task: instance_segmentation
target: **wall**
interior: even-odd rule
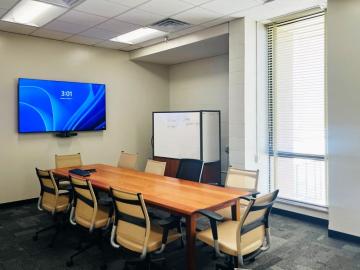
[[[327,24],[328,86],[328,155],[329,161],[328,165],[329,185],[329,229],[354,235],[360,236],[360,217],[359,213],[360,171],[360,124],[359,120],[360,110],[360,78],[359,74],[360,66],[360,36],[358,32],[358,26],[360,22],[360,0],[328,0]]]
[[[1,144],[0,153],[0,203],[37,197],[39,192],[38,181],[35,177],[35,167],[44,168],[54,168],[54,153],[63,154],[81,152],[84,163],[100,163],[115,164],[121,150],[140,153],[139,169],[143,169],[145,159],[151,156],[150,140],[151,136],[151,111],[168,110],[168,68],[150,64],[137,64],[129,61],[129,54],[124,52],[18,35],[0,32],[0,53],[1,57],[0,66],[0,119],[1,127],[0,140]],[[80,133],[77,137],[66,139],[55,138],[52,134],[17,134],[17,79],[20,77],[105,83],[107,87],[107,130],[103,132],[94,132]]]
[[[226,169],[227,157],[224,150],[229,143],[228,132],[229,126],[228,117],[228,54],[209,58],[188,62],[170,66],[169,72],[170,106],[170,110],[184,110],[217,109],[221,110],[222,164],[222,168]]]

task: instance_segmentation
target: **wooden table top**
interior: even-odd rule
[[[82,169],[97,169],[88,178],[95,187],[108,190],[110,187],[130,192],[138,192],[142,193],[146,202],[150,204],[159,206],[163,208],[168,209],[180,214],[190,215],[201,209],[218,209],[234,203],[238,197],[249,195],[247,191],[239,189],[219,187],[207,184],[203,184],[170,177],[162,176],[128,169],[120,168],[102,164],[95,164],[79,167]],[[68,176],[70,168],[53,169],[52,173],[63,176]]]

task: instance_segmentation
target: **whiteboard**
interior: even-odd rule
[[[200,159],[201,156],[200,151],[200,135],[200,112],[159,112],[153,114],[154,150],[154,156],[181,159],[183,158]]]
[[[220,128],[219,126],[220,116],[219,112],[208,112],[204,111],[202,115],[202,120],[203,132],[202,137],[203,145],[203,162],[214,162],[220,160]]]

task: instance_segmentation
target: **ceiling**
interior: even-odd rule
[[[109,39],[145,26],[148,26],[156,22],[169,17],[192,24],[187,28],[176,32],[169,33],[168,38],[172,39],[238,18],[248,16],[257,20],[264,20],[313,7],[326,4],[326,0],[275,0],[264,4],[264,0],[85,0],[67,10],[67,12],[40,28],[2,21],[0,21],[0,31],[4,31],[76,43],[129,51],[154,44],[162,41],[162,39],[157,39],[133,45],[109,41]],[[21,0],[0,0],[0,17],[1,17]]]

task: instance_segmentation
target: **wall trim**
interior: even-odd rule
[[[27,199],[18,201],[9,202],[5,203],[0,203],[0,209],[9,208],[13,207],[26,205],[29,204],[36,203],[38,200],[38,198],[29,198],[31,199]]]
[[[302,214],[286,210],[278,208],[274,208],[273,206],[272,211],[272,213],[275,214],[283,216],[289,217],[303,221],[304,221],[319,225],[327,228],[329,223],[328,220],[320,218]]]
[[[331,230],[329,228],[328,232],[328,236],[331,238],[347,241],[355,243],[360,244],[360,237],[358,236],[353,235],[337,231]]]

